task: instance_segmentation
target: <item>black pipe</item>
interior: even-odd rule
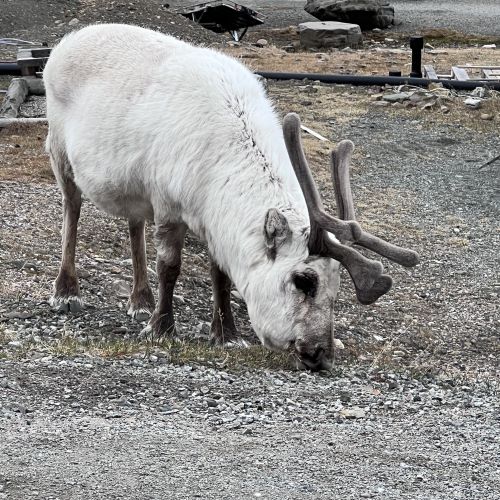
[[[426,87],[431,83],[440,83],[446,88],[461,90],[472,90],[478,87],[484,86],[494,90],[500,90],[500,81],[470,80],[466,81],[430,79],[423,78],[401,77],[379,76],[349,75],[325,74],[303,73],[256,72],[256,74],[264,78],[274,80],[304,80],[319,81],[323,83],[336,84],[344,84],[357,86],[386,85],[396,86],[403,85],[408,85],[420,87]]]
[[[21,69],[17,64],[16,62],[0,62],[0,75],[9,75],[20,76],[21,74]]]
[[[477,87],[484,86],[494,90],[500,91],[500,81],[469,80],[465,81],[451,80],[446,80],[406,77],[380,76],[348,75],[302,73],[256,72],[256,74],[264,78],[274,80],[309,80],[332,84],[344,84],[357,86],[386,85],[398,86],[399,85],[408,85],[422,87],[426,87],[431,83],[440,83],[446,88],[461,90],[472,90]],[[21,75],[21,70],[15,62],[0,62],[0,75]]]
[[[424,40],[422,36],[410,37],[410,47],[412,51],[412,69],[410,75],[412,77],[418,78],[422,78],[422,52],[424,45]]]

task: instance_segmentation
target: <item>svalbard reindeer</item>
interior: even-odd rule
[[[284,133],[258,79],[238,61],[210,49],[196,47],[159,33],[126,25],[98,25],[70,34],[53,50],[44,72],[49,126],[47,148],[63,197],[63,238],[62,261],[51,304],[60,311],[78,311],[82,305],[75,267],[75,248],[82,193],[105,212],[129,220],[133,267],[133,284],[128,313],[139,320],[152,313],[148,324],[154,335],[173,335],[175,329],[172,302],[174,286],[180,271],[183,242],[187,228],[207,242],[212,261],[212,276],[214,293],[213,340],[222,343],[237,339],[230,307],[230,286],[232,281],[247,304],[251,323],[261,342],[269,348],[294,352],[300,363],[314,370],[330,366],[333,354],[334,304],[339,285],[339,261],[349,270],[360,302],[371,303],[391,288],[391,281],[379,263],[368,259],[343,242],[355,242],[408,267],[418,262],[416,254],[364,233],[356,222],[338,220],[325,213],[301,149],[299,117],[290,114],[285,120]],[[334,159],[337,196],[342,218],[354,219],[347,172],[352,143],[342,143]],[[159,287],[157,308],[147,279],[144,228],[145,220],[154,221]]]

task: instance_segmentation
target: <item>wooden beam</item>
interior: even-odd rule
[[[485,68],[495,70],[500,70],[500,66],[479,65],[458,65],[455,67],[459,68],[468,69],[481,69]]]
[[[424,72],[425,76],[429,79],[438,79],[437,73],[432,65],[424,65]]]
[[[500,80],[500,71],[496,70],[487,69],[483,69],[482,72],[483,75],[486,79],[491,80],[497,81]]]
[[[43,124],[47,124],[47,118],[4,118],[0,117],[0,129],[8,127],[12,125],[22,125]]]
[[[15,118],[18,116],[20,107],[25,100],[29,93],[29,87],[27,82],[22,78],[15,78],[12,79],[1,107],[0,108],[0,117],[7,118]]]

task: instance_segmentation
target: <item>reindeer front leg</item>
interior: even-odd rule
[[[146,329],[146,333],[151,332],[154,338],[163,336],[174,337],[176,333],[173,310],[173,294],[176,281],[180,273],[181,265],[181,256],[186,230],[186,226],[182,224],[167,223],[169,224],[158,225],[155,232],[154,240],[157,251],[157,273],[159,282],[158,299],[157,305]]]
[[[80,291],[75,264],[75,255],[77,235],[77,228],[82,201],[80,191],[72,180],[63,174],[63,168],[61,164],[61,160],[56,160],[51,154],[51,161],[63,195],[63,216],[62,239],[62,257],[59,272],[54,284],[54,291],[53,295],[50,299],[50,304],[53,309],[59,312],[65,313],[70,312],[75,313],[81,311],[83,303],[80,297]]]

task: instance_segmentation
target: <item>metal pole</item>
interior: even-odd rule
[[[424,45],[424,40],[422,36],[415,37],[410,37],[410,47],[412,51],[412,69],[409,77],[418,78],[422,78],[422,52]]]

